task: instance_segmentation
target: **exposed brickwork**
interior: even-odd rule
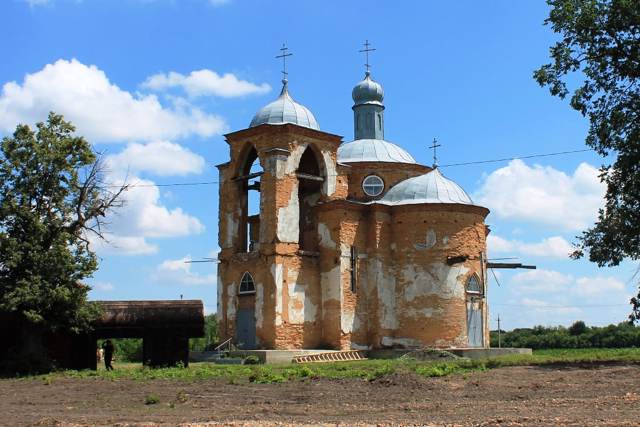
[[[381,198],[387,191],[399,182],[409,178],[425,174],[432,170],[430,167],[417,164],[404,164],[380,162],[361,162],[352,164],[351,172],[349,177],[348,198],[352,200],[364,201],[368,201]],[[362,184],[365,178],[370,175],[377,175],[384,181],[385,187],[384,192],[376,197],[371,197],[365,194],[363,190]]]
[[[470,295],[465,290],[466,281],[475,273],[483,284],[487,278],[480,259],[486,258],[486,228],[483,221],[489,211],[477,206],[437,204],[394,206],[361,203],[371,201],[362,191],[362,179],[374,173],[385,180],[385,191],[400,181],[429,172],[428,166],[387,163],[357,163],[342,165],[336,163],[337,149],[341,139],[337,136],[292,125],[264,125],[227,135],[231,161],[220,166],[220,193],[219,240],[221,249],[218,276],[219,320],[222,337],[231,337],[235,335],[238,309],[255,308],[257,347],[278,349],[313,348],[361,349],[394,346],[467,347],[467,311],[470,303],[479,304],[482,310],[484,345],[489,345],[486,295]],[[246,252],[243,230],[247,217],[247,199],[243,182],[233,179],[243,175],[252,146],[256,151],[264,172],[260,179],[260,210],[259,239],[252,252]],[[297,175],[300,160],[307,149],[312,150],[323,178],[318,194],[305,194],[307,206],[303,219],[307,221],[304,248],[299,247],[300,211],[299,190],[302,178]],[[244,271],[250,272],[256,284],[256,295],[238,296],[239,284]],[[448,258],[457,256],[465,258],[450,265]],[[357,266],[357,274],[352,284],[352,264]]]

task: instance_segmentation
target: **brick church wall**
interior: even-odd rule
[[[362,191],[362,180],[372,172],[384,179],[386,190],[401,180],[428,172],[428,166],[387,163],[342,165],[336,163],[336,152],[340,137],[291,125],[275,126],[264,125],[227,135],[232,162],[220,166],[220,184],[218,311],[221,337],[234,337],[238,308],[255,307],[257,347],[278,349],[313,348],[377,348],[391,346],[410,346],[465,347],[467,343],[467,296],[464,286],[472,273],[484,280],[480,257],[486,250],[486,228],[483,221],[489,210],[477,206],[433,204],[393,206],[356,203],[368,200]],[[320,161],[325,179],[318,202],[314,209],[317,228],[317,249],[300,251],[298,239],[299,211],[297,166],[305,149],[310,146]],[[252,252],[244,252],[242,238],[243,207],[246,202],[241,185],[232,179],[240,175],[249,146],[256,147],[262,168],[259,242]],[[256,287],[256,295],[238,296],[238,287],[245,271],[252,273]],[[356,248],[358,273],[354,293],[351,279],[352,247]],[[485,298],[483,305],[485,346],[489,343]],[[463,255],[467,260],[449,266],[447,258]]]

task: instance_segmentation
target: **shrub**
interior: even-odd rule
[[[253,355],[250,355],[244,358],[242,363],[246,365],[255,365],[260,364],[260,360],[257,356]]]
[[[154,394],[150,394],[145,397],[145,404],[148,405],[156,404],[160,402],[160,400],[158,396]]]

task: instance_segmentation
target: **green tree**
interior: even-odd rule
[[[564,98],[572,91],[570,105],[591,121],[585,143],[603,156],[612,155],[613,163],[602,167],[600,178],[606,185],[605,206],[600,210],[596,224],[580,236],[574,258],[580,258],[586,251],[590,260],[601,266],[616,266],[626,258],[640,260],[640,5],[637,0],[546,0],[551,8],[549,17],[544,22],[560,35],[560,40],[550,48],[551,62],[534,71],[534,77],[540,85],[548,87],[552,95]],[[631,300],[633,308],[630,321],[640,320],[640,293]]]
[[[86,301],[89,288],[82,282],[97,269],[97,260],[89,245],[91,237],[101,238],[105,215],[112,209],[122,204],[120,196],[127,186],[120,187],[112,191],[102,183],[102,166],[99,158],[85,139],[74,134],[75,128],[58,114],[50,113],[46,123],[38,123],[35,131],[26,125],[18,125],[13,135],[2,140],[0,151],[0,311],[11,316],[26,327],[43,331],[68,330],[78,332],[88,328],[98,309]]]
[[[579,321],[574,322],[568,329],[569,334],[573,336],[575,336],[583,334],[587,331],[587,327],[584,321],[579,320]]]
[[[204,337],[198,338],[190,338],[190,350],[200,351],[207,350],[211,350],[213,347],[219,340],[217,322],[216,314],[210,314],[205,316],[204,321],[204,330],[205,334]]]

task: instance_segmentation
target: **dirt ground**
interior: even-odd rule
[[[430,378],[395,374],[372,381],[312,379],[276,384],[230,384],[225,380],[206,380],[191,382],[172,380],[147,381],[90,379],[56,379],[48,385],[42,379],[0,380],[0,425],[66,426],[71,425],[219,425],[361,425],[479,425],[483,426],[558,425],[640,426],[640,365],[595,366],[510,367],[464,375]],[[146,405],[144,400],[150,393],[159,396],[159,404]]]

